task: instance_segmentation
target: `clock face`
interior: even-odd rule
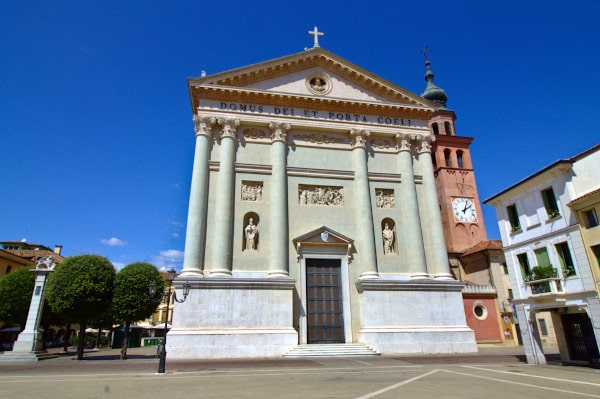
[[[453,211],[456,220],[463,222],[472,222],[476,220],[476,212],[474,204],[472,200],[467,198],[455,198],[452,203]]]

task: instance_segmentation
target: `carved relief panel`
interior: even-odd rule
[[[241,190],[241,201],[262,201],[263,185],[263,181],[242,181]]]
[[[376,208],[395,208],[395,195],[393,189],[389,189],[375,188],[376,204]]]
[[[299,204],[302,205],[338,206],[343,206],[343,187],[335,186],[298,185]]]

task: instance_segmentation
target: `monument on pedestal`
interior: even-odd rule
[[[45,291],[47,280],[49,275],[54,269],[56,265],[51,255],[38,260],[36,268],[31,270],[35,277],[35,283],[27,318],[25,328],[19,335],[15,343],[11,352],[6,352],[0,357],[0,361],[34,361],[57,356],[49,354],[43,348],[43,332],[39,328],[43,308]]]

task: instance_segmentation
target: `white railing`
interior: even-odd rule
[[[494,287],[490,285],[465,285],[465,286],[462,291],[465,294],[496,294],[496,291]]]
[[[560,278],[556,277],[551,277],[553,278],[548,278],[530,281],[524,283],[530,286],[531,295],[542,295],[564,293],[564,288]]]

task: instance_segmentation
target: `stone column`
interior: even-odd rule
[[[400,202],[403,212],[403,227],[406,232],[407,244],[406,251],[406,255],[410,263],[410,268],[409,270],[411,279],[423,279],[428,277],[421,225],[417,195],[414,176],[413,164],[412,147],[410,141],[410,136],[405,134],[397,134],[398,164],[402,179],[399,192]]]
[[[234,167],[236,146],[236,134],[237,128],[240,124],[239,119],[224,119],[220,118],[216,121],[222,128],[220,138],[221,142],[219,172],[218,171],[217,190],[215,200],[215,216],[214,237],[210,237],[210,241],[213,248],[211,261],[207,268],[211,276],[231,276],[232,262],[234,213],[235,173]]]
[[[424,231],[424,242],[428,273],[436,279],[445,280],[453,280],[450,270],[443,229],[437,190],[435,181],[431,156],[431,147],[430,142],[435,139],[430,136],[425,136],[417,135],[416,137],[418,148],[418,163],[420,172],[422,176],[422,197],[419,203],[419,208],[421,211],[421,223],[427,227]]]
[[[356,232],[357,240],[357,251],[360,257],[361,267],[362,271],[360,277],[361,279],[370,278],[378,278],[376,246],[375,247],[374,225],[368,175],[366,144],[366,139],[371,132],[361,129],[352,129],[350,132],[352,147],[354,172],[354,185],[356,208],[356,216],[357,228]]]
[[[206,229],[208,198],[209,158],[211,142],[212,128],[216,121],[215,117],[202,117],[196,114],[194,118],[196,137],[196,142],[189,203],[183,268],[181,276],[202,274],[204,267],[204,254],[206,242]]]
[[[532,305],[515,304],[517,320],[519,321],[519,327],[522,337],[524,352],[528,364],[535,364],[542,365],[546,364],[546,358],[543,352],[539,333],[535,316],[535,310],[530,307]]]
[[[43,331],[39,330],[43,307],[46,285],[48,276],[54,269],[53,260],[51,268],[39,268],[39,263],[37,268],[30,271],[34,273],[35,284],[31,299],[27,318],[25,328],[19,335],[13,346],[13,354],[21,353],[28,354],[34,354],[42,351],[43,337]]]
[[[273,122],[269,124],[272,134],[272,141],[271,158],[272,167],[270,199],[271,203],[270,224],[271,228],[270,247],[270,264],[268,277],[280,277],[289,275],[289,259],[288,198],[287,175],[287,132],[290,128],[290,124]]]

